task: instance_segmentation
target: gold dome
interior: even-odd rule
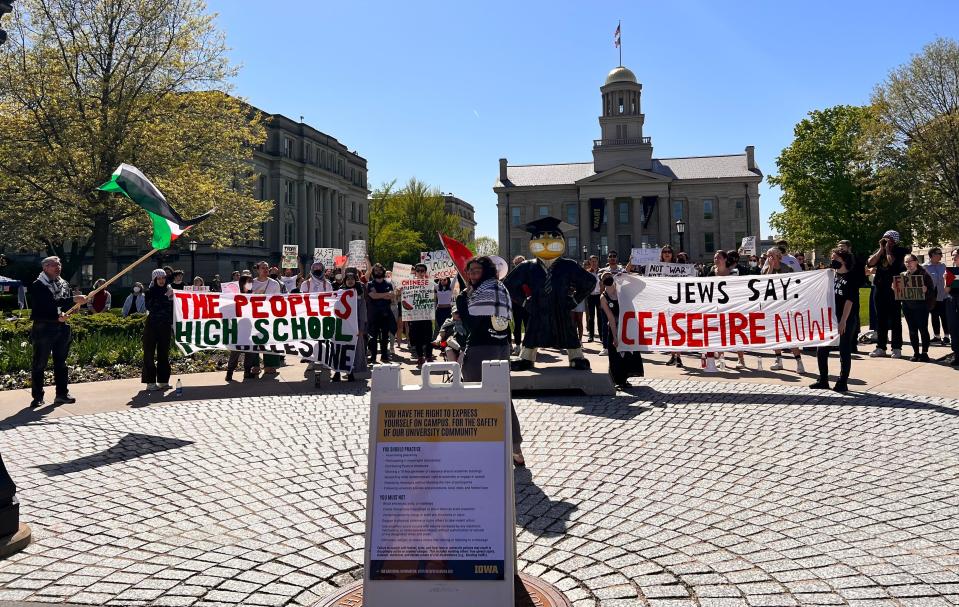
[[[625,82],[638,83],[635,74],[627,68],[623,66],[618,66],[609,72],[605,84],[608,85],[617,82]]]

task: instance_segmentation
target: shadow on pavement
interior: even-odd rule
[[[185,385],[181,395],[177,396],[174,390],[151,392],[143,390],[137,393],[126,404],[134,409],[160,404],[203,400],[241,398],[270,396],[301,395],[322,393],[327,394],[364,394],[368,389],[368,382],[361,380],[353,382],[324,382],[321,387],[316,387],[312,378],[295,381],[280,381],[277,376],[238,380],[228,383],[195,386]]]
[[[157,453],[190,445],[191,441],[152,435],[131,433],[122,437],[117,444],[101,452],[66,462],[51,464],[43,464],[36,467],[49,477],[53,477],[126,461],[148,454]]]
[[[563,501],[555,501],[549,498],[541,488],[537,486],[529,468],[515,468],[514,473],[514,480],[517,524],[527,531],[542,537],[554,537],[561,536],[566,534],[571,513],[577,509],[576,505]]]

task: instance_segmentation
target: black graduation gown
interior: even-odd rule
[[[580,348],[581,344],[569,313],[591,293],[596,283],[596,278],[572,259],[558,258],[548,267],[539,259],[526,260],[515,268],[502,280],[516,305],[522,305],[529,315],[528,322],[522,345],[528,348],[546,347],[564,349]],[[545,286],[548,272],[550,277],[551,290],[547,293]]]

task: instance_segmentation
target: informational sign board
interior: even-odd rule
[[[424,263],[427,267],[428,276],[432,279],[448,278],[452,279],[456,277],[458,273],[456,266],[451,259],[448,253],[444,250],[439,250],[430,252],[421,252],[421,263]]]
[[[298,245],[290,245],[284,244],[282,248],[281,267],[284,269],[289,268],[294,269],[298,268]]]
[[[650,277],[668,277],[683,276],[687,277],[696,275],[695,266],[692,264],[678,264],[657,262],[647,264],[644,275]]]
[[[338,248],[314,248],[314,262],[322,262],[326,268],[330,268],[334,267],[334,261],[336,257],[342,256],[342,250]]]
[[[402,300],[403,304],[402,319],[406,321],[434,320],[436,307],[434,285],[430,279],[405,278],[400,280],[402,291]]]
[[[423,385],[402,385],[399,365],[376,366],[372,378],[364,583],[364,605],[368,607],[420,607],[439,604],[465,607],[513,605],[515,569],[515,514],[511,449],[509,361],[484,362],[481,383],[462,383],[458,364],[429,363],[423,367]],[[432,384],[430,371],[447,370],[452,374],[452,383]]]
[[[661,253],[661,249],[655,248],[634,248],[631,250],[630,261],[635,266],[644,266],[652,263],[656,263],[660,261]]]
[[[920,301],[925,299],[925,294],[923,290],[923,281],[921,275],[900,274],[894,277],[894,288],[896,300],[905,301]]]
[[[742,238],[741,245],[741,255],[745,255],[748,256],[753,255],[757,255],[757,249],[758,249],[756,236],[747,236]]]
[[[365,240],[354,240],[349,242],[348,251],[348,267],[355,267],[360,270],[368,270],[368,263],[367,244]]]

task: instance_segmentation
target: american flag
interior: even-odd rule
[[[614,34],[614,47],[619,48],[621,43],[620,42],[621,33],[620,24],[618,24]]]

